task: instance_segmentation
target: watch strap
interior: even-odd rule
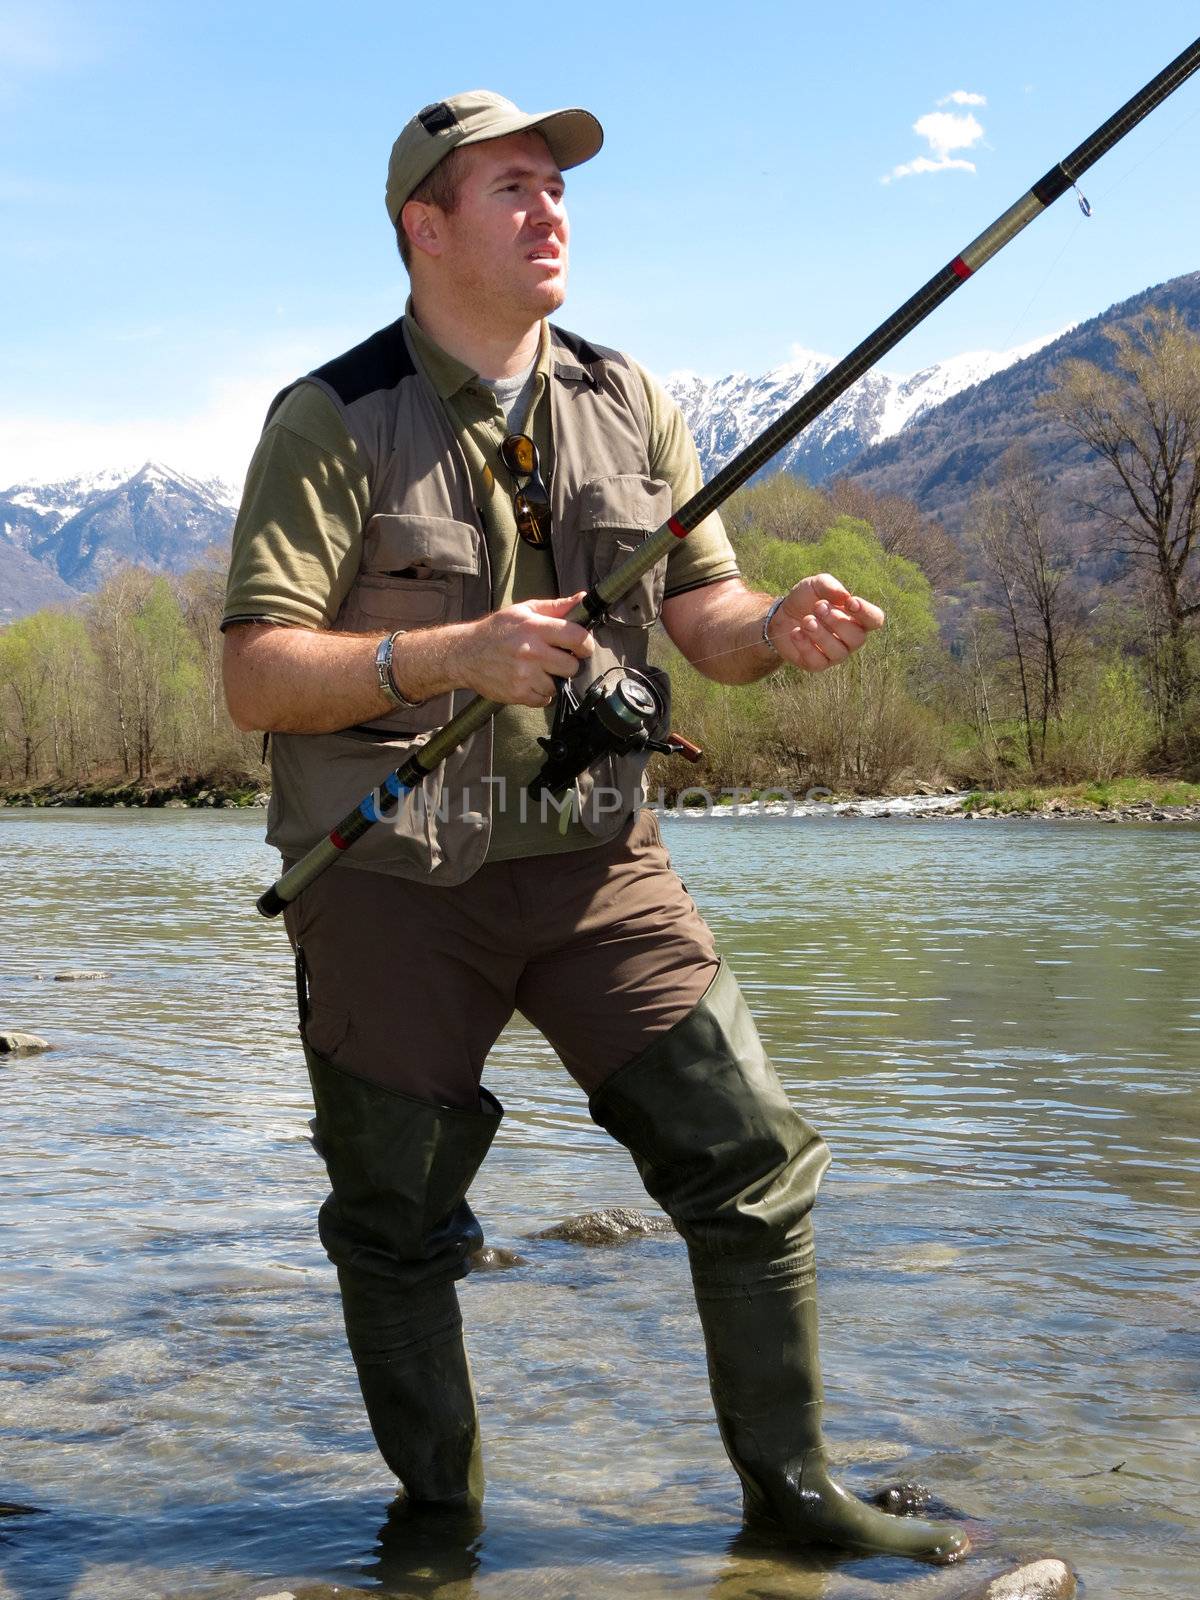
[[[424,702],[410,699],[401,692],[396,685],[392,671],[392,662],[395,640],[407,630],[399,629],[381,640],[375,652],[375,663],[380,688],[394,705],[401,708],[413,709]]]
[[[768,609],[763,619],[761,635],[761,642],[774,652],[778,653],[777,647],[770,634],[770,628],[776,614],[788,597],[784,595],[774,600]]]

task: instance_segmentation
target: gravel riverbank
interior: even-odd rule
[[[687,819],[699,817],[732,818],[742,816],[943,818],[950,821],[1000,820],[1083,820],[1110,823],[1200,823],[1200,803],[1164,804],[1149,798],[1101,805],[1064,796],[1036,797],[991,796],[974,791],[939,793],[922,792],[874,797],[791,797],[781,790],[769,792],[779,798],[732,800],[697,789],[690,791],[700,802],[672,808],[661,803],[655,807],[662,815]],[[0,791],[0,807],[62,808],[266,808],[270,791],[243,783],[239,785],[212,779],[191,778],[160,785],[129,783],[64,788],[44,787]]]

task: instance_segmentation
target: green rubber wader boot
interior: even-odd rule
[[[952,1524],[893,1516],[870,1507],[832,1482],[827,1472],[820,1427],[821,1397],[810,1209],[830,1156],[821,1136],[792,1110],[731,973],[724,964],[695,1010],[604,1083],[590,1103],[592,1118],[629,1149],[650,1195],[666,1210],[686,1241],[707,1352],[711,1388],[723,1442],[742,1482],[748,1519],[769,1522],[800,1541],[950,1563],[967,1552],[966,1536]]]
[[[454,1282],[469,1271],[468,1256],[482,1244],[482,1231],[464,1197],[498,1128],[503,1108],[482,1088],[478,1112],[426,1103],[347,1074],[305,1046],[315,1108],[314,1143],[326,1163],[332,1189],[319,1214],[319,1236],[338,1272],[346,1330],[371,1428],[383,1458],[413,1502],[457,1506],[479,1505],[484,1490],[476,1406]]]

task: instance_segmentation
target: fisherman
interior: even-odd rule
[[[566,296],[569,236],[563,174],[600,150],[601,125],[581,108],[528,115],[494,92],[470,91],[427,106],[406,124],[390,154],[385,203],[412,286],[403,317],[283,391],[272,405],[237,518],[224,624],[226,693],[236,725],[270,734],[272,793],[268,835],[290,865],[473,695],[500,702],[502,710],[287,909],[319,1146],[333,1190],[320,1211],[320,1236],[337,1270],[349,1343],[378,1448],[413,1504],[476,1506],[483,1490],[477,1415],[455,1286],[483,1238],[465,1196],[498,1128],[502,1107],[479,1081],[491,1046],[516,1009],[542,1031],[587,1095],[592,1118],[629,1149],[648,1190],[686,1240],[722,1439],[743,1484],[747,1512],[804,1542],[950,1562],[967,1549],[959,1528],[875,1511],[829,1479],[822,1450],[811,1207],[829,1156],[822,1138],[789,1107],[736,983],[668,859],[642,787],[643,756],[618,753],[579,775],[566,811],[530,797],[564,681],[577,693],[623,669],[657,680],[647,654],[655,622],[701,672],[721,683],[749,683],[782,667],[817,673],[847,660],[885,620],[880,609],[822,573],[775,597],[748,588],[717,516],[703,523],[589,631],[566,617],[588,588],[616,567],[701,486],[698,459],[678,409],[635,361],[549,323]]]

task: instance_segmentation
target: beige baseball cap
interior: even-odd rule
[[[527,115],[504,96],[485,90],[471,90],[424,107],[406,125],[392,147],[386,187],[386,209],[394,225],[408,197],[449,151],[461,145],[476,143],[527,130],[541,132],[559,168],[566,169],[588,161],[601,149],[604,132],[598,120],[585,109],[571,108]]]

